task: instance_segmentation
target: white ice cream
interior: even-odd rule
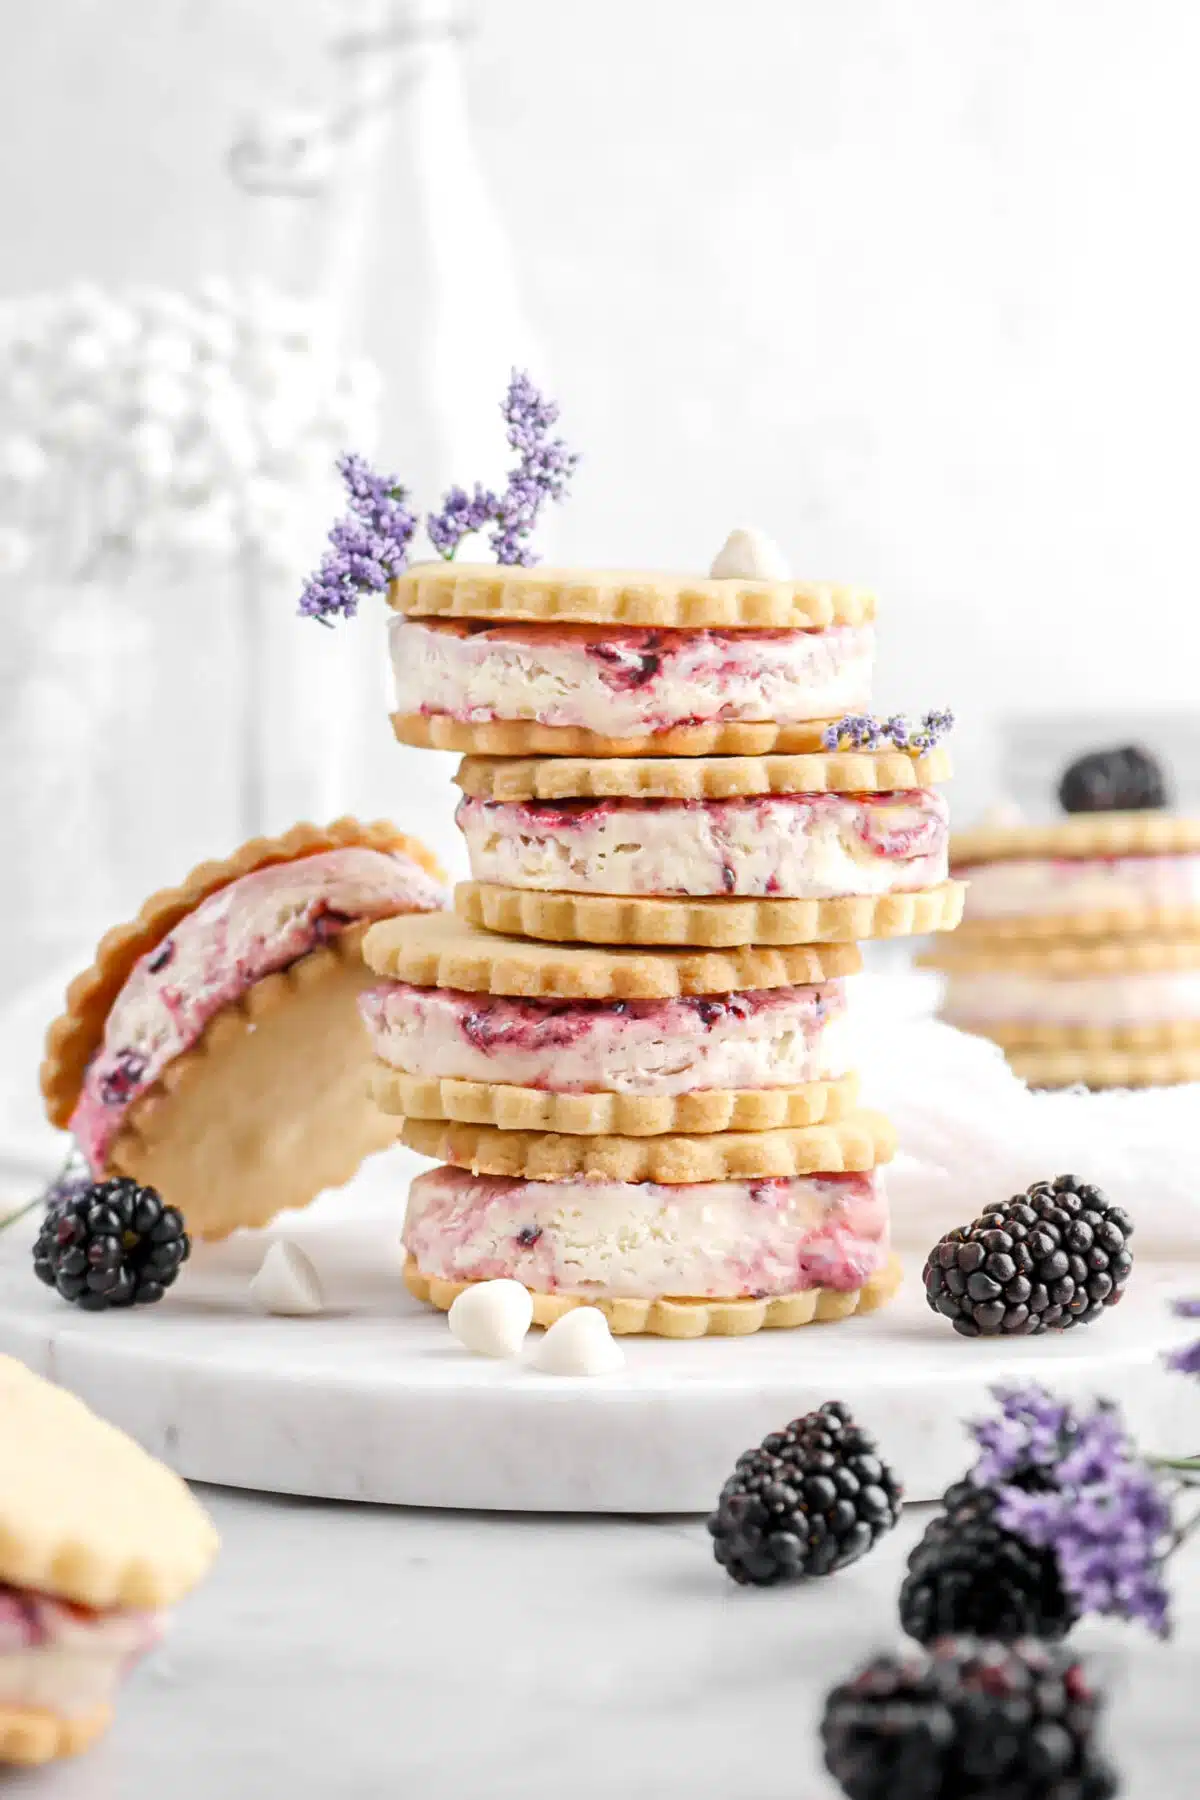
[[[1200,905],[1200,855],[1161,856],[1102,859],[1023,859],[968,866],[959,871],[969,880],[964,916],[967,922],[984,919]]]
[[[834,981],[823,985],[659,1001],[583,1002],[522,1000],[391,983],[369,990],[359,998],[375,1055],[392,1067],[417,1076],[515,1085],[552,1091],[676,1095],[702,1089],[760,1089],[790,1086],[840,1076],[850,1067],[844,985]]]
[[[730,896],[819,899],[840,896],[874,896],[929,887],[946,880],[948,813],[944,798],[929,790],[878,795],[809,795],[699,802],[627,801],[555,805],[502,803],[464,797],[457,812],[475,880],[516,888],[632,896]]]
[[[1021,973],[951,973],[947,978],[942,1017],[959,1025],[1021,1023],[1075,1027],[1115,1028],[1200,1020],[1200,971],[1169,972],[1048,979]]]
[[[396,615],[388,626],[397,711],[443,716],[466,722],[523,721],[588,730],[613,737],[641,736],[675,727],[720,721],[800,723],[864,710],[869,705],[875,637],[872,628],[839,626],[817,631],[687,631],[532,625],[472,628],[460,622],[431,623]]]
[[[0,1705],[48,1710],[65,1718],[80,1716],[111,1702],[127,1668],[160,1637],[161,1625],[157,1615],[135,1612],[94,1613],[44,1595],[22,1595],[19,1590],[5,1589],[0,1597]]]

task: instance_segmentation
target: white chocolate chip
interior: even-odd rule
[[[531,1367],[546,1373],[573,1376],[595,1376],[614,1372],[624,1366],[624,1353],[612,1337],[605,1314],[595,1307],[575,1307],[548,1328],[531,1358]]]
[[[449,1308],[448,1323],[452,1334],[467,1349],[477,1354],[498,1358],[512,1358],[518,1355],[531,1325],[533,1304],[529,1290],[513,1279],[496,1279],[475,1284],[465,1289]]]
[[[271,1243],[258,1271],[249,1284],[252,1298],[263,1311],[280,1316],[298,1316],[318,1314],[323,1310],[323,1298],[315,1267],[305,1252],[292,1242],[281,1239]]]
[[[790,570],[781,549],[765,534],[755,528],[738,528],[730,533],[710,568],[710,577],[715,579],[736,578],[786,582],[790,577]]]

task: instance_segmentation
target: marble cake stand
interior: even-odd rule
[[[444,1320],[411,1300],[401,1284],[397,1201],[415,1164],[392,1152],[382,1191],[377,1171],[280,1228],[306,1248],[320,1271],[330,1310],[319,1317],[292,1319],[258,1315],[246,1292],[270,1234],[240,1234],[223,1245],[200,1247],[177,1287],[154,1309],[98,1316],[72,1310],[34,1280],[29,1264],[31,1221],[21,1220],[0,1236],[0,1348],[73,1390],[188,1478],[230,1486],[327,1498],[448,1508],[651,1513],[707,1511],[739,1452],[796,1414],[836,1396],[876,1432],[914,1500],[936,1498],[970,1458],[961,1420],[987,1408],[989,1386],[1007,1380],[1041,1380],[1066,1396],[1105,1394],[1119,1402],[1146,1448],[1193,1451],[1200,1437],[1198,1386],[1162,1370],[1160,1352],[1196,1328],[1173,1318],[1165,1304],[1170,1292],[1200,1287],[1200,1272],[1140,1262],[1124,1304],[1098,1326],[1050,1340],[971,1344],[959,1338],[925,1307],[914,1257],[900,1299],[871,1318],[735,1340],[625,1340],[627,1366],[614,1377],[563,1379],[470,1356],[451,1339]]]

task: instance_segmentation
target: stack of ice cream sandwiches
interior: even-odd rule
[[[462,751],[458,816],[472,870],[450,913],[378,923],[362,948],[377,981],[359,999],[374,1053],[373,1094],[383,1112],[402,1116],[402,1141],[442,1165],[413,1183],[404,1232],[410,1290],[444,1310],[468,1284],[504,1276],[527,1286],[542,1325],[581,1303],[602,1308],[614,1330],[696,1338],[841,1317],[882,1304],[898,1284],[880,1168],[894,1150],[889,1122],[861,1109],[847,1030],[846,979],[861,967],[857,939],[952,929],[961,913],[962,886],[948,878],[948,811],[934,784],[949,772],[944,751],[894,734],[885,748],[864,727],[872,674],[874,598],[858,589],[793,581],[754,534],[735,534],[707,578],[446,563],[413,567],[390,588],[396,736],[406,743]]]
[[[1036,1087],[1138,1087],[1200,1080],[1200,822],[1168,812],[1166,787],[1159,765],[1141,748],[1125,747],[1082,756],[1063,776],[1058,793],[1066,815],[1054,822],[988,824],[954,835],[951,851],[955,871],[969,880],[964,926],[954,939],[929,952],[926,960],[945,974],[942,1014],[949,1022],[1000,1043],[1015,1071]]]

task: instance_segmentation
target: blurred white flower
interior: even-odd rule
[[[170,433],[159,424],[147,420],[134,425],[128,435],[129,451],[134,467],[143,480],[156,485],[164,483],[170,478],[175,462],[174,443]]]
[[[134,401],[139,411],[148,418],[175,424],[185,418],[190,410],[190,401],[186,385],[176,376],[153,367],[139,369],[134,392]]]
[[[11,527],[0,526],[0,576],[18,575],[30,562],[35,545],[28,534]]]
[[[34,485],[44,477],[49,467],[49,461],[42,447],[32,437],[15,434],[0,440],[0,480],[22,486]]]

